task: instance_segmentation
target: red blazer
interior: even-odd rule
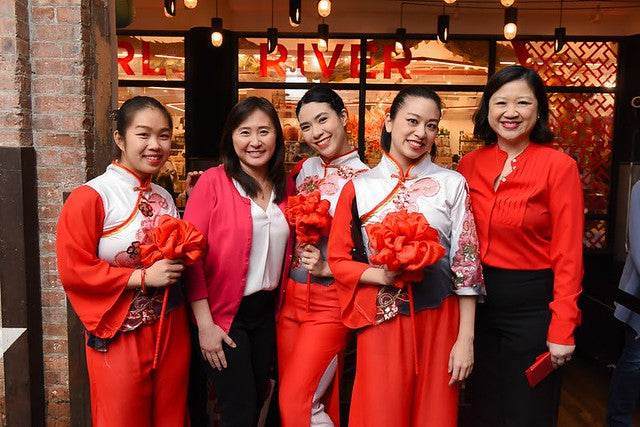
[[[207,170],[199,179],[189,199],[185,210],[184,219],[190,222],[207,237],[207,251],[204,259],[188,267],[185,272],[187,298],[191,302],[207,298],[214,322],[227,333],[238,310],[245,288],[252,241],[252,223],[250,199],[241,196],[221,165]],[[279,297],[276,304],[276,317],[280,308],[292,255],[294,233],[291,229],[287,245],[281,279]],[[293,189],[293,182],[288,182],[286,195],[278,207],[284,211],[287,199]]]

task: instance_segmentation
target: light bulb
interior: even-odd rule
[[[193,9],[197,6],[198,0],[184,0],[184,6],[189,9]]]
[[[505,7],[509,7],[514,4],[515,0],[500,0],[500,3]]]
[[[517,25],[514,23],[509,23],[504,26],[504,36],[507,40],[511,40],[515,38],[517,33]]]
[[[214,47],[220,47],[222,44],[223,40],[223,36],[221,32],[214,31],[211,35],[211,42]]]
[[[329,0],[319,0],[317,6],[318,13],[321,17],[325,18],[329,16],[331,12],[331,1]]]
[[[395,43],[395,51],[396,53],[400,53],[403,52],[404,48],[403,44],[401,42],[397,41]]]
[[[173,18],[174,17],[170,14],[169,13],[166,9],[163,9],[165,17],[169,18]]]
[[[450,4],[454,4],[457,0],[444,0],[445,3]]]
[[[326,40],[322,39],[319,39],[318,42],[318,47],[319,51],[324,52],[326,52],[328,48],[328,44]]]

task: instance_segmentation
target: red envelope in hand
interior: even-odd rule
[[[554,370],[551,360],[550,352],[546,351],[548,352],[542,354],[537,357],[535,362],[528,368],[526,369],[525,373],[529,382],[530,386],[533,388],[549,374]]]

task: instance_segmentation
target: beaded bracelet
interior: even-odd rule
[[[148,293],[146,291],[145,280],[146,270],[147,269],[143,268],[141,270],[141,279],[140,288],[142,293],[144,294]]]

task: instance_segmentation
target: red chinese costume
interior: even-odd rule
[[[433,164],[428,155],[416,161],[406,172],[387,154],[377,167],[353,180],[344,187],[336,210],[329,241],[329,264],[334,273],[340,299],[343,321],[348,326],[359,330],[357,350],[357,368],[351,403],[349,426],[457,426],[458,387],[449,385],[448,358],[458,334],[459,314],[457,295],[483,295],[484,289],[473,217],[464,179],[457,173]],[[376,229],[371,224],[380,224],[389,213],[401,211],[422,213],[430,226],[437,230],[445,255],[434,264],[424,268],[423,280],[403,288],[360,284],[360,279],[365,270],[375,266],[353,259],[375,257],[368,232]],[[410,286],[415,313],[412,320],[409,300]]]
[[[339,301],[333,278],[311,276],[307,287],[308,272],[300,263],[300,255],[304,246],[298,240],[289,275],[284,304],[277,327],[278,356],[280,379],[280,407],[283,426],[339,425],[338,360],[345,348],[350,331],[341,322]],[[326,163],[319,157],[308,158],[291,171],[295,176],[297,194],[304,195],[319,192],[322,199],[330,202],[329,215],[333,215],[341,189],[352,178],[368,170],[367,166],[360,161],[356,151],[352,150]],[[322,256],[326,261],[328,236],[324,234],[316,245],[320,249]]]
[[[91,392],[93,426],[175,426],[188,425],[186,398],[187,394],[190,344],[185,307],[179,285],[172,286],[169,291],[161,334],[157,334],[165,289],[147,288],[147,293],[125,288],[133,271],[141,267],[140,244],[146,244],[161,215],[178,216],[173,200],[163,188],[149,182],[143,182],[132,172],[115,162],[107,168],[105,173],[73,191],[64,205],[58,222],[57,235],[58,270],[63,286],[72,305],[86,329],[88,339],[86,353]],[[157,366],[152,370],[157,337],[160,337]]]

